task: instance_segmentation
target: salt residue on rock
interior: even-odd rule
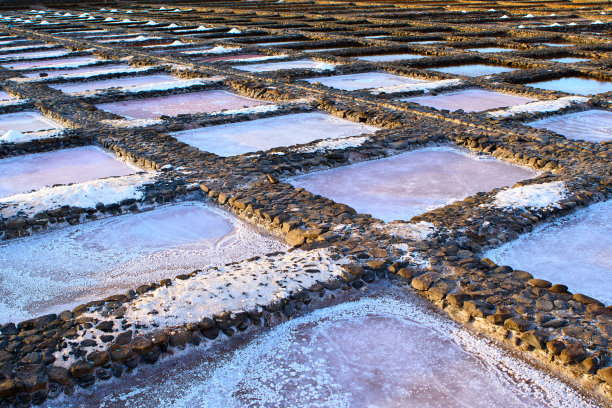
[[[540,209],[550,207],[558,207],[558,202],[566,197],[567,193],[567,189],[561,180],[556,182],[552,182],[537,184],[532,184],[511,188],[501,191],[495,195],[495,199],[491,205],[498,208],[519,208]]]
[[[579,103],[586,102],[589,98],[578,96],[569,96],[553,100],[539,101],[510,107],[505,109],[489,112],[489,115],[497,117],[507,117],[522,113],[553,112],[569,106],[574,103]]]
[[[395,221],[390,223],[377,226],[383,232],[402,239],[418,240],[422,240],[427,238],[434,233],[436,229],[433,223],[426,221],[422,221],[415,223],[410,223],[399,221]]]
[[[375,95],[382,93],[397,93],[404,92],[423,91],[458,85],[463,82],[459,79],[447,79],[445,80],[434,81],[426,82],[422,82],[410,84],[404,84],[395,86],[383,87],[374,89],[369,92]]]
[[[341,265],[335,261],[327,250],[304,251],[296,250],[283,255],[268,256],[255,261],[245,261],[235,265],[208,269],[187,280],[176,280],[172,286],[161,287],[140,297],[127,306],[125,317],[128,321],[149,326],[156,325],[160,327],[178,326],[190,322],[197,322],[202,318],[227,311],[236,312],[255,309],[286,297],[300,289],[309,287],[318,282],[326,282],[340,275],[342,271]]]
[[[94,208],[98,203],[109,204],[116,203],[126,199],[139,199],[143,196],[142,185],[153,182],[157,176],[158,172],[150,172],[131,175],[94,180],[82,183],[52,187],[45,187],[34,192],[17,194],[0,199],[0,206],[3,216],[10,216],[22,211],[28,214],[32,214],[66,205],[84,208]]]
[[[371,138],[367,136],[357,136],[355,137],[351,137],[339,139],[331,139],[323,140],[312,145],[303,147],[297,149],[298,152],[305,153],[310,153],[325,150],[341,149],[345,149],[351,147],[356,147],[360,146]]]

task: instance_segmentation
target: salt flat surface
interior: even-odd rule
[[[295,60],[297,61],[292,61],[268,63],[250,64],[247,65],[233,66],[233,68],[250,72],[263,72],[288,69],[310,69],[322,71],[327,70],[334,70],[335,65],[313,60]]]
[[[126,199],[139,199],[143,196],[142,185],[154,182],[157,172],[143,172],[137,174],[93,180],[81,183],[51,187],[45,187],[33,192],[17,194],[0,199],[0,213],[5,217],[13,216],[20,212],[31,215],[44,211],[60,207],[68,203],[72,206],[84,208],[94,208],[99,202],[105,205],[116,203]]]
[[[535,101],[536,99],[522,97],[485,90],[479,89],[469,89],[435,95],[413,97],[399,99],[403,101],[412,102],[438,109],[446,109],[452,111],[462,109],[466,112],[476,112],[490,109],[510,106]]]
[[[491,206],[506,210],[523,209],[527,209],[560,208],[559,201],[567,197],[568,192],[564,182],[559,181],[543,183],[523,185],[506,189],[496,193],[493,202],[484,206]]]
[[[416,80],[420,82],[377,88],[369,91],[369,92],[376,95],[383,93],[398,93],[420,91],[439,90],[443,88],[460,85],[463,81],[457,78],[452,79],[448,79],[433,81]]]
[[[0,100],[3,101],[11,100],[15,99],[14,97],[7,93],[2,91],[0,91]]]
[[[147,85],[151,85],[170,82],[180,84],[184,80],[167,74],[156,74],[154,75],[150,75],[133,77],[115,78],[96,81],[71,83],[65,83],[49,85],[52,88],[60,90],[65,93],[75,93],[93,91],[114,88],[127,88]]]
[[[132,119],[153,119],[158,118],[163,115],[174,116],[181,114],[206,113],[211,113],[220,111],[224,109],[230,110],[269,104],[266,102],[245,97],[225,91],[216,90],[214,91],[206,91],[164,96],[151,98],[106,103],[95,105],[100,109],[105,110]]]
[[[430,69],[437,71],[451,74],[469,76],[474,77],[497,74],[507,72],[515,71],[517,69],[500,66],[481,64],[465,64],[467,65],[462,65],[443,67],[440,68],[436,67]]]
[[[238,347],[235,351],[210,349],[203,353],[201,347],[180,357],[158,363],[155,367],[143,367],[135,377],[123,377],[122,381],[96,385],[96,389],[80,391],[73,396],[49,402],[51,407],[59,407],[68,402],[75,407],[95,407],[115,408],[129,406],[153,408],[162,406],[224,408],[253,407],[362,407],[392,408],[398,407],[547,407],[588,408],[597,406],[561,382],[517,359],[480,337],[474,336],[459,325],[433,313],[413,298],[390,289],[391,294],[372,296],[315,311],[305,316],[292,320],[244,341],[232,340]]]
[[[563,57],[561,58],[554,58],[549,61],[552,61],[562,63],[575,63],[589,61],[591,60],[587,58]]]
[[[584,294],[595,298],[607,305],[612,304],[612,201],[595,204],[548,224],[541,226],[511,242],[487,252],[485,256],[502,265],[509,265],[514,268],[529,271],[535,277],[566,285],[571,292]]]
[[[198,61],[203,62],[231,61],[236,60],[240,61],[243,60],[245,61],[260,58],[264,55],[256,53],[252,53],[250,54],[223,55],[219,56],[209,57],[198,59]]]
[[[488,115],[500,117],[507,117],[522,113],[553,112],[569,106],[575,103],[580,103],[588,101],[588,98],[579,96],[569,96],[551,100],[546,100],[528,103],[527,104],[514,106],[506,109],[490,112]]]
[[[46,61],[31,61],[23,62],[5,63],[0,66],[11,69],[16,69],[55,68],[66,68],[83,66],[97,63],[101,61],[101,60],[95,57],[75,57],[73,58],[57,59]]]
[[[67,55],[71,51],[63,49],[65,50],[59,50],[41,51],[33,52],[17,53],[0,55],[0,60],[8,60],[31,59],[38,59],[56,57]]]
[[[52,129],[63,129],[63,126],[39,113],[34,111],[26,111],[24,112],[17,112],[0,115],[0,133],[4,133],[13,130],[20,132],[35,132]]]
[[[376,62],[382,62],[402,60],[417,59],[425,57],[417,54],[404,53],[402,54],[390,54],[380,55],[358,56],[353,58],[367,61]]]
[[[314,193],[351,206],[361,213],[368,213],[386,222],[398,219],[407,220],[415,216],[478,192],[487,191],[533,177],[538,173],[529,169],[499,161],[488,157],[478,157],[470,155],[462,150],[448,147],[422,149],[383,159],[370,161],[296,177],[288,181],[296,187],[302,187]]]
[[[40,73],[45,73],[48,75],[44,78],[53,78],[61,76],[64,77],[84,77],[92,75],[100,75],[105,73],[120,72],[137,72],[151,68],[147,67],[143,68],[137,67],[132,67],[127,64],[115,64],[113,65],[106,65],[91,67],[85,67],[69,69],[49,70],[43,70],[24,73],[23,75],[28,78],[40,78]]]
[[[508,52],[512,52],[517,50],[515,49],[510,48],[492,47],[484,47],[482,48],[476,48],[468,49],[468,51],[475,51],[481,53],[491,53]]]
[[[612,140],[612,112],[601,110],[589,110],[559,116],[555,116],[533,122],[527,123],[529,126],[540,129],[548,129],[564,136],[570,139],[583,140],[596,143],[604,141]]]
[[[305,80],[310,83],[315,83],[317,82],[329,87],[351,91],[355,90],[396,86],[407,84],[412,84],[426,82],[424,81],[408,77],[376,72],[366,73],[342,75],[327,77],[310,78]]]
[[[56,313],[91,300],[122,292],[138,286],[210,266],[248,258],[267,252],[286,249],[284,245],[255,231],[244,223],[220,211],[201,203],[184,203],[135,214],[128,214],[64,228],[39,235],[11,241],[0,245],[0,259],[3,265],[0,294],[0,322],[17,321],[48,313]]]
[[[318,139],[334,139],[367,133],[373,133],[381,128],[348,121],[328,114],[312,112],[280,116],[249,121],[201,128],[174,133],[171,135],[183,142],[196,147],[201,150],[217,154],[221,156],[232,156],[260,150],[267,150],[275,147],[309,143]]]
[[[557,79],[524,84],[527,86],[538,88],[565,92],[570,94],[587,95],[593,95],[612,91],[612,81],[602,81],[590,78],[574,77],[566,77]]]
[[[79,183],[101,178],[113,176],[121,176],[135,173],[138,169],[121,161],[113,155],[93,146],[86,146],[62,150],[14,157],[0,160],[0,197],[6,197],[57,184]]]

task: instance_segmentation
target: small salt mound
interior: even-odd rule
[[[14,130],[11,129],[5,133],[1,136],[0,137],[0,141],[7,143],[16,143],[21,141],[25,141],[30,139],[30,137],[18,131]]]
[[[236,28],[234,28],[230,30],[229,29],[228,34],[241,34],[241,31]]]

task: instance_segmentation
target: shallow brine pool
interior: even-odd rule
[[[580,77],[568,77],[525,84],[527,86],[549,90],[566,92],[570,94],[587,95],[593,95],[612,91],[612,82]]]
[[[327,63],[313,60],[297,60],[295,61],[277,62],[252,64],[235,66],[232,68],[250,72],[262,72],[289,69],[310,69],[322,71],[325,70],[330,70],[334,69],[334,65],[328,64]]]
[[[154,75],[149,75],[134,77],[115,78],[95,81],[83,82],[65,83],[49,85],[52,88],[57,89],[65,93],[74,93],[94,91],[116,88],[128,89],[132,87],[171,83],[179,85],[185,81],[181,79],[167,74],[156,74]]]
[[[490,91],[477,89],[464,90],[435,95],[413,97],[399,99],[403,101],[412,102],[438,109],[444,109],[454,111],[462,109],[466,112],[477,112],[495,108],[506,107],[536,101],[536,99],[522,97]]]
[[[127,377],[104,384],[96,384],[97,389],[80,391],[72,397],[61,397],[49,405],[56,408],[68,402],[75,407],[197,407],[220,408],[257,407],[472,407],[596,407],[592,403],[558,380],[512,357],[508,353],[433,312],[415,298],[387,287],[385,295],[375,295],[318,310],[241,342],[234,340],[238,347],[235,351],[212,349],[206,352],[196,349],[179,357],[160,362],[154,367],[144,367],[132,378]]]
[[[7,197],[17,194],[39,189],[43,187],[59,184],[78,183],[106,177],[134,174],[141,169],[123,162],[113,155],[97,147],[91,146],[86,146],[49,152],[32,154],[8,158],[0,160],[0,197]]]
[[[465,64],[467,65],[447,66],[449,67],[432,68],[430,69],[437,71],[457,75],[462,75],[467,76],[474,77],[497,74],[501,73],[514,71],[516,69],[500,66],[481,64]]]
[[[79,74],[88,75],[92,75],[98,73],[102,74],[107,71],[128,72],[136,72],[140,70],[139,68],[132,67],[126,64],[115,64],[111,65],[105,65],[93,67],[87,67],[87,66],[79,68],[50,70],[41,70],[24,73],[23,76],[30,78],[40,78],[41,73],[47,74],[45,78],[51,78],[63,76],[78,76]]]
[[[285,245],[260,233],[227,214],[201,203],[185,203],[155,209],[137,214],[128,214],[63,228],[34,236],[8,241],[0,245],[0,260],[3,266],[0,276],[0,323],[22,320],[50,313],[58,313],[83,303],[126,291],[141,285],[215,265],[244,259],[266,253],[285,249]]]
[[[416,54],[403,53],[405,54],[396,54],[374,55],[368,55],[353,57],[354,58],[367,61],[374,62],[383,62],[403,60],[416,59],[423,58],[424,56]]]
[[[383,159],[370,161],[296,177],[289,182],[297,187],[302,187],[311,192],[351,206],[361,213],[368,213],[386,222],[399,219],[408,220],[415,216],[478,192],[491,190],[498,187],[511,185],[518,181],[533,177],[538,173],[530,169],[499,161],[490,157],[476,157],[456,148],[448,147],[422,149]]]
[[[209,113],[218,112],[225,109],[231,110],[268,104],[268,102],[252,99],[225,91],[215,90],[172,95],[141,99],[106,103],[95,105],[100,109],[107,111],[132,119],[151,119],[158,118],[163,115],[174,116],[181,114]]]
[[[20,132],[35,132],[54,129],[63,129],[63,127],[58,123],[35,111],[27,111],[23,112],[8,113],[0,115],[0,133],[4,133],[10,130],[14,130]]]
[[[612,201],[595,204],[548,224],[538,227],[530,233],[523,235],[516,240],[487,252],[485,255],[497,263],[528,271],[536,277],[567,286],[571,292],[578,292],[595,298],[608,305],[612,305]]]
[[[326,114],[314,112],[280,116],[244,122],[228,124],[178,132],[171,135],[183,142],[196,147],[201,150],[224,156],[237,155],[260,150],[266,150],[276,147],[308,143],[318,139],[334,139],[367,133],[373,133],[381,128],[379,128],[349,121]]]
[[[526,124],[532,127],[542,129],[548,129],[571,139],[584,140],[595,143],[605,141],[612,140],[612,112],[600,110],[591,110],[580,112],[572,113],[559,116],[555,116],[532,122]]]
[[[93,57],[73,57],[75,58],[56,59],[45,61],[31,61],[23,62],[5,63],[0,66],[11,69],[16,69],[55,68],[64,68],[75,67],[93,64],[100,62],[100,59]]]
[[[383,73],[375,72],[369,73],[351,74],[326,77],[322,77],[306,79],[308,83],[317,83],[334,88],[351,91],[356,90],[394,86],[409,84],[421,83],[426,82],[418,79]]]
[[[467,51],[473,51],[481,53],[495,53],[512,52],[517,50],[515,49],[510,48],[492,47],[485,47],[481,48],[477,48],[467,49]]]

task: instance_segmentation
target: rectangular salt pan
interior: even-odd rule
[[[516,69],[500,66],[489,65],[483,64],[466,64],[468,65],[448,66],[449,67],[432,68],[430,69],[437,71],[457,75],[462,75],[467,76],[474,77],[497,74],[501,73],[514,71]]]
[[[208,267],[285,249],[284,245],[259,233],[231,216],[200,203],[183,203],[137,214],[128,214],[68,227],[29,237],[0,244],[0,257],[3,267],[3,295],[0,299],[0,323],[23,320],[50,313],[57,313],[83,303],[126,291],[141,285]]]
[[[37,112],[31,111],[27,111],[25,112],[20,112],[4,114],[0,115],[0,133],[4,133],[13,130],[24,133],[25,132],[35,132],[54,129],[64,129],[61,125]]]
[[[565,284],[571,292],[584,294],[603,302],[607,305],[612,305],[612,201],[606,201],[578,211],[553,222],[539,227],[530,233],[522,236],[516,240],[488,252],[485,255],[499,264],[512,266],[514,268],[528,271],[536,278],[546,279],[556,284]]]
[[[8,158],[0,160],[0,197],[8,197],[16,194],[23,193],[58,184],[79,183],[101,178],[113,176],[120,176],[137,173],[138,169],[123,162],[113,155],[93,146],[87,146],[56,151]]]
[[[135,77],[114,78],[103,80],[87,82],[65,83],[52,85],[48,85],[53,88],[60,90],[65,93],[75,93],[102,90],[113,88],[129,89],[130,87],[151,85],[163,83],[174,82],[178,84],[184,81],[174,76],[165,74],[158,74]]]
[[[386,62],[391,61],[406,60],[423,58],[423,55],[413,54],[387,54],[383,55],[379,55],[359,56],[353,58],[361,60],[373,62]]]
[[[458,149],[443,147],[417,150],[388,158],[356,164],[297,177],[290,181],[295,187],[302,187],[314,193],[351,206],[361,213],[368,213],[386,222],[398,219],[407,220],[415,216],[457,200],[482,191],[489,191],[495,188],[511,185],[518,181],[530,178],[536,175],[535,171],[489,158],[477,158]]]
[[[477,89],[464,90],[431,96],[422,96],[399,99],[403,101],[412,102],[425,106],[453,111],[462,109],[466,112],[477,112],[495,108],[506,107],[536,101],[536,99],[522,97],[490,91]]]
[[[52,51],[42,51],[36,52],[18,53],[1,55],[0,60],[23,59],[37,59],[57,57],[65,55],[71,52],[67,50],[54,50]]]
[[[85,67],[69,69],[47,70],[41,70],[32,72],[24,73],[23,75],[28,78],[40,78],[40,73],[43,73],[47,74],[46,78],[50,78],[68,75],[83,74],[93,74],[98,72],[102,73],[109,70],[121,70],[127,72],[138,69],[126,64],[118,64],[116,65],[104,65],[92,67]]]
[[[376,72],[369,73],[353,74],[305,79],[308,83],[313,83],[317,82],[330,87],[350,91],[363,89],[376,88],[409,84],[421,83],[426,81],[395,75]]]
[[[73,58],[57,59],[46,61],[34,61],[11,63],[6,63],[1,65],[2,67],[12,69],[35,69],[39,68],[43,69],[76,67],[80,66],[93,64],[101,61],[100,59],[93,57],[75,57]]]
[[[517,50],[509,48],[491,47],[485,47],[483,48],[478,48],[468,49],[468,51],[473,51],[481,53],[495,53],[512,52]]]
[[[584,140],[596,143],[604,141],[612,140],[612,112],[600,110],[591,110],[580,112],[572,113],[559,116],[555,116],[529,123],[528,125],[535,128],[551,130],[568,138],[578,140]]]
[[[566,57],[563,57],[559,58],[554,58],[549,61],[552,61],[562,63],[576,63],[590,61],[590,59],[586,58]]]
[[[266,150],[276,147],[308,143],[318,139],[334,139],[375,132],[380,128],[352,122],[322,113],[300,113],[237,123],[208,127],[180,132],[172,134],[179,140],[201,150],[214,153],[223,156],[237,155],[260,150]]]
[[[531,86],[537,88],[565,92],[570,94],[587,95],[593,95],[612,91],[612,81],[603,81],[589,78],[575,77],[566,77],[557,79],[524,84],[527,86]]]
[[[231,110],[268,104],[268,102],[261,101],[241,96],[225,91],[215,90],[217,91],[207,91],[165,96],[100,104],[96,105],[99,109],[108,111],[128,118],[137,119],[151,119],[158,118],[163,115],[174,116],[181,114],[209,113],[218,112],[224,110]]]
[[[290,69],[304,69],[325,70],[329,70],[333,69],[333,65],[322,62],[311,60],[299,60],[293,61],[267,63],[252,64],[246,65],[235,66],[232,68],[250,72],[262,72],[279,70]]]
[[[11,100],[15,99],[14,97],[7,93],[2,91],[0,91],[0,100],[3,101]]]

